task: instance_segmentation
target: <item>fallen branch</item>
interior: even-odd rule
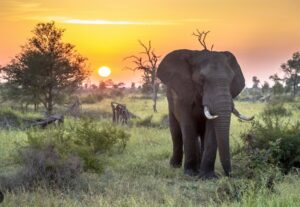
[[[62,124],[64,121],[64,116],[62,115],[54,115],[50,116],[44,119],[37,119],[30,124],[30,126],[42,126],[40,127],[44,128],[50,124],[54,123],[58,124]]]

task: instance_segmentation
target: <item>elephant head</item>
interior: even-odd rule
[[[157,73],[158,78],[169,88],[173,89],[179,98],[188,105],[192,106],[196,99],[202,99],[202,105],[206,118],[213,122],[221,163],[226,174],[228,175],[231,171],[229,140],[229,133],[231,113],[233,113],[243,120],[252,120],[242,115],[234,108],[233,99],[242,91],[245,86],[245,80],[240,67],[234,55],[229,52],[214,52],[206,50],[199,51],[185,50],[177,50],[170,53],[164,58],[159,66]]]

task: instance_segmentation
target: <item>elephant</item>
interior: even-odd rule
[[[231,172],[231,164],[229,140],[229,134],[231,115],[232,113],[242,120],[249,121],[255,117],[249,118],[239,113],[234,106],[233,99],[242,91],[245,86],[245,80],[240,67],[235,57],[232,53],[226,51],[222,52],[221,51],[195,50],[181,49],[168,53],[162,60],[157,69],[157,76],[166,87],[166,91],[169,111],[169,123],[173,146],[173,153],[170,160],[170,165],[175,168],[181,167],[184,153],[184,174],[190,176],[198,176],[205,179],[217,178],[214,168],[217,151],[218,150],[221,163],[226,176],[230,176]]]

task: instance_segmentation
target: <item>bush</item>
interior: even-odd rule
[[[111,89],[108,95],[109,98],[124,97],[124,94],[123,89]]]
[[[137,127],[158,127],[161,125],[152,121],[153,117],[153,115],[149,115],[151,116],[148,116],[144,118],[137,121],[136,124]]]
[[[249,168],[264,169],[266,165],[271,165],[280,168],[284,173],[288,173],[293,168],[300,168],[300,123],[291,124],[290,121],[291,112],[282,104],[276,104],[274,105],[268,105],[260,115],[262,121],[257,121],[253,122],[251,129],[243,135],[244,145],[238,149],[239,157],[244,156],[244,160],[248,160],[247,164]]]
[[[102,101],[104,99],[104,95],[99,93],[93,93],[95,94],[90,94],[82,98],[81,102],[85,104],[92,104]]]
[[[217,181],[218,185],[215,191],[215,196],[211,196],[217,207],[221,204],[228,203],[228,206],[232,206],[232,202],[238,202],[239,204],[243,203],[248,199],[256,198],[263,195],[267,196],[268,195],[275,192],[275,182],[278,182],[273,177],[269,175],[269,172],[262,174],[254,179],[232,179],[228,178],[222,179]]]
[[[123,151],[130,136],[121,129],[109,124],[104,124],[100,127],[90,121],[83,121],[69,126],[57,128],[49,128],[45,130],[35,129],[27,131],[27,143],[19,148],[17,158],[18,163],[22,166],[22,169],[12,181],[11,184],[7,184],[7,188],[11,188],[15,184],[30,187],[42,183],[47,186],[61,187],[73,185],[78,177],[83,171],[102,172],[105,162],[105,156],[101,156],[106,152],[110,151],[115,147],[118,151]]]
[[[122,151],[125,149],[127,142],[129,139],[129,135],[125,131],[118,127],[109,123],[107,123],[103,124],[102,128],[99,128],[95,123],[90,121],[91,120],[86,120],[82,122],[82,124],[78,127],[77,128],[75,132],[76,132],[77,140],[81,140],[79,141],[83,143],[81,144],[87,145],[92,147],[94,152],[97,153],[102,153],[111,150],[115,145],[118,151]]]
[[[163,128],[168,128],[169,126],[169,116],[170,115],[166,114],[161,117],[160,126]]]
[[[0,110],[0,128],[13,128],[20,127],[22,124],[22,119],[20,115],[16,112],[10,109],[4,109]]]
[[[22,158],[20,160],[23,166],[24,166],[21,172],[21,176],[23,181],[22,185],[28,187],[34,186],[36,184],[42,183],[48,186],[53,186],[61,187],[68,186],[79,176],[82,171],[82,160],[78,156],[70,154],[64,157],[55,149],[54,145],[49,144],[45,145],[41,149],[35,148],[28,148],[19,153]]]

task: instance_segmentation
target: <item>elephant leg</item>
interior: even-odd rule
[[[204,150],[202,159],[201,163],[200,172],[200,177],[207,179],[217,178],[217,177],[214,171],[215,162],[216,158],[217,148],[217,144],[216,137],[212,121],[207,121],[206,123],[206,127],[204,139]]]
[[[183,155],[183,146],[182,135],[179,123],[178,122],[173,113],[170,110],[169,114],[169,118],[170,130],[172,138],[173,146],[173,154],[170,160],[170,165],[175,168],[177,168],[181,167],[182,163]]]
[[[195,126],[195,123],[191,120],[190,120],[181,125],[181,127],[183,136],[184,156],[185,154],[184,161],[184,174],[187,175],[192,176],[196,176],[199,172],[200,155],[200,151],[198,135],[197,130]]]

